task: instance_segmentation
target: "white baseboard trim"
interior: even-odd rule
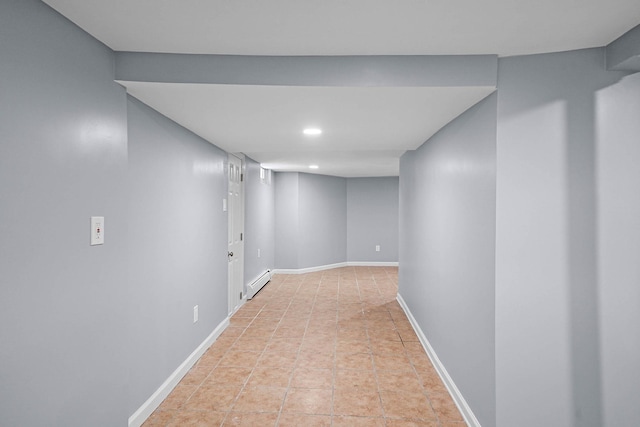
[[[462,415],[468,426],[473,427],[481,427],[481,425],[475,416],[461,393],[450,376],[423,332],[400,294],[398,294],[396,299],[404,311],[428,356],[437,372]]]
[[[347,266],[347,262],[341,262],[343,263],[338,263],[327,265],[318,266],[298,269],[275,269],[271,271],[275,274],[303,274],[321,271],[331,269],[343,267]]]
[[[248,299],[247,297],[247,293],[243,293],[243,295],[239,302],[238,306],[236,307],[229,313],[228,318],[230,318],[246,303]]]
[[[373,267],[395,267],[399,266],[399,262],[347,262],[348,267],[349,266],[354,266]]]
[[[214,330],[192,353],[139,408],[129,417],[128,424],[129,427],[140,427],[170,393],[191,368],[227,327],[229,324],[229,318],[227,318],[217,326]]]
[[[344,267],[357,266],[376,267],[393,266],[397,266],[400,264],[397,262],[343,262],[339,263],[298,269],[275,269],[271,270],[271,274],[303,274],[321,271],[331,269]]]

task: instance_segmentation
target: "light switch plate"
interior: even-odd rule
[[[94,246],[95,245],[100,245],[104,244],[104,217],[91,217],[91,229],[90,231],[91,235],[90,241],[90,245]]]

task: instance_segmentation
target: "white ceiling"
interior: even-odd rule
[[[373,168],[379,176],[398,175],[398,158],[404,151],[416,149],[427,139],[458,115],[495,90],[491,87],[440,88],[424,87],[387,88],[383,87],[301,87],[176,84],[140,82],[121,82],[133,96],[212,143],[229,152],[242,152],[270,169],[281,170],[303,170],[315,173],[345,176],[366,176],[372,174],[367,170]],[[302,130],[308,127],[322,128],[323,132],[320,136],[305,136]],[[309,164],[321,166],[317,171],[308,171]]]
[[[485,54],[514,55],[566,50],[606,45],[640,22],[640,0],[333,0],[44,0],[49,4],[114,50],[157,52],[261,55],[376,55]]]
[[[503,56],[567,50],[606,45],[640,22],[640,1],[636,0],[324,0],[309,1],[296,0],[43,0],[115,51],[263,55],[380,55],[495,54]],[[373,176],[398,175],[398,158],[406,149],[414,149],[444,125],[495,89],[486,87],[450,88],[352,88],[170,84],[122,82],[132,95],[228,152],[242,152],[276,170],[296,170],[342,176]],[[322,127],[324,134],[314,139],[302,136],[301,131],[307,124]],[[310,163],[320,164],[320,170],[307,170]]]

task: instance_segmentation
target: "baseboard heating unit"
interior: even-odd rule
[[[247,299],[251,299],[270,281],[271,277],[271,270],[268,270],[260,276],[249,285],[247,291]]]

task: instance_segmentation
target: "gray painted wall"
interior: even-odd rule
[[[444,364],[483,425],[514,426],[600,426],[633,425],[640,416],[635,397],[640,393],[640,311],[638,254],[640,250],[640,200],[635,183],[640,181],[636,165],[640,158],[637,117],[640,112],[640,78],[605,70],[604,48],[561,53],[500,59],[497,100],[495,224],[495,420],[491,421],[491,397],[477,398],[479,388],[492,382],[458,368],[466,359],[451,353],[452,337],[465,336],[453,326],[444,324],[448,314],[441,311],[467,300],[467,289],[458,289],[458,300],[449,300],[453,288],[438,289],[437,285],[469,272],[469,262],[460,262],[466,273],[444,271],[451,265],[448,245],[467,252],[469,243],[456,238],[446,224],[464,219],[465,208],[477,195],[445,189],[456,174],[473,172],[475,159],[458,164],[429,151],[429,146],[454,130],[468,138],[491,137],[479,130],[496,127],[496,118],[489,113],[490,98],[453,122],[415,153],[407,153],[401,160],[400,201],[400,291]],[[488,213],[482,222],[471,209],[467,222],[479,234],[491,226]],[[475,296],[480,307],[491,306],[485,299],[493,292],[486,284],[485,294]],[[469,113],[481,107],[486,114],[470,121]],[[461,317],[473,327],[478,323],[465,312]],[[462,204],[450,209],[452,199]],[[470,305],[471,316],[479,309]],[[454,153],[455,144],[445,147]],[[439,180],[431,178],[442,172]]]
[[[64,425],[69,426],[122,426],[127,424],[128,310],[127,258],[128,254],[126,97],[123,88],[113,82],[113,53],[38,0],[0,1],[0,183],[0,426]],[[89,247],[89,216],[105,216],[105,245]]]
[[[278,172],[274,174],[275,188],[275,267],[281,269],[298,269],[332,264],[346,261],[346,182],[345,178],[289,172]]]
[[[596,171],[598,264],[598,316],[600,339],[601,370],[603,426],[610,427],[636,424],[640,417],[640,406],[637,401],[640,394],[640,275],[640,193],[637,188],[640,181],[640,120],[640,73],[627,77],[617,84],[600,90],[595,94],[596,130]]]
[[[136,101],[128,100],[123,88],[113,82],[114,53],[40,2],[25,0],[0,2],[0,65],[2,101],[0,105],[0,341],[0,425],[123,426],[129,417],[215,328],[227,316],[226,216],[220,203],[226,192],[223,152]],[[89,216],[105,216],[105,245],[89,247]],[[192,308],[200,305],[200,322],[192,323]]]
[[[275,264],[275,198],[273,178],[271,171],[266,170],[265,180],[260,179],[260,164],[247,157],[245,161],[245,258],[244,275],[245,285],[249,285],[268,269],[273,269]],[[260,255],[258,258],[258,250],[260,250]]]
[[[352,262],[398,262],[398,247],[399,181],[398,177],[382,177],[380,178],[353,178],[347,179],[347,261]],[[376,245],[380,245],[380,252],[375,251]]]
[[[606,46],[606,62],[607,68],[611,70],[628,71],[640,72],[640,24],[621,36],[617,39]]]
[[[494,94],[473,107],[447,126],[415,151],[408,152],[401,158],[400,193],[400,266],[399,291],[442,362],[483,426],[495,425],[494,292],[495,186],[496,95]]]
[[[346,244],[347,227],[346,204],[346,178],[300,173],[299,178],[299,200],[298,261],[298,268],[303,268],[334,264],[346,261]]]
[[[279,172],[274,174],[275,204],[275,267],[281,269],[300,269],[347,262],[398,262],[398,177],[372,178],[342,178],[315,174]],[[381,244],[381,252],[375,253],[375,244]]]
[[[227,212],[223,212],[222,199],[226,197],[226,153],[191,133],[133,98],[129,98],[128,107],[129,154],[128,252],[129,269],[127,305],[131,313],[127,320],[129,367],[129,415],[136,411],[168,377],[227,316]],[[199,321],[193,324],[193,308],[199,305]]]
[[[499,68],[496,271],[496,363],[497,415],[498,425],[538,426],[543,425],[572,426],[602,426],[598,321],[598,308],[595,171],[595,92],[615,83],[623,74],[605,71],[603,48],[562,53],[501,59]],[[545,412],[533,409],[544,406]]]
[[[298,213],[299,185],[299,174],[291,172],[279,172],[273,174],[275,207],[275,268],[284,269],[295,269],[299,268],[298,256],[299,236],[299,217]]]

